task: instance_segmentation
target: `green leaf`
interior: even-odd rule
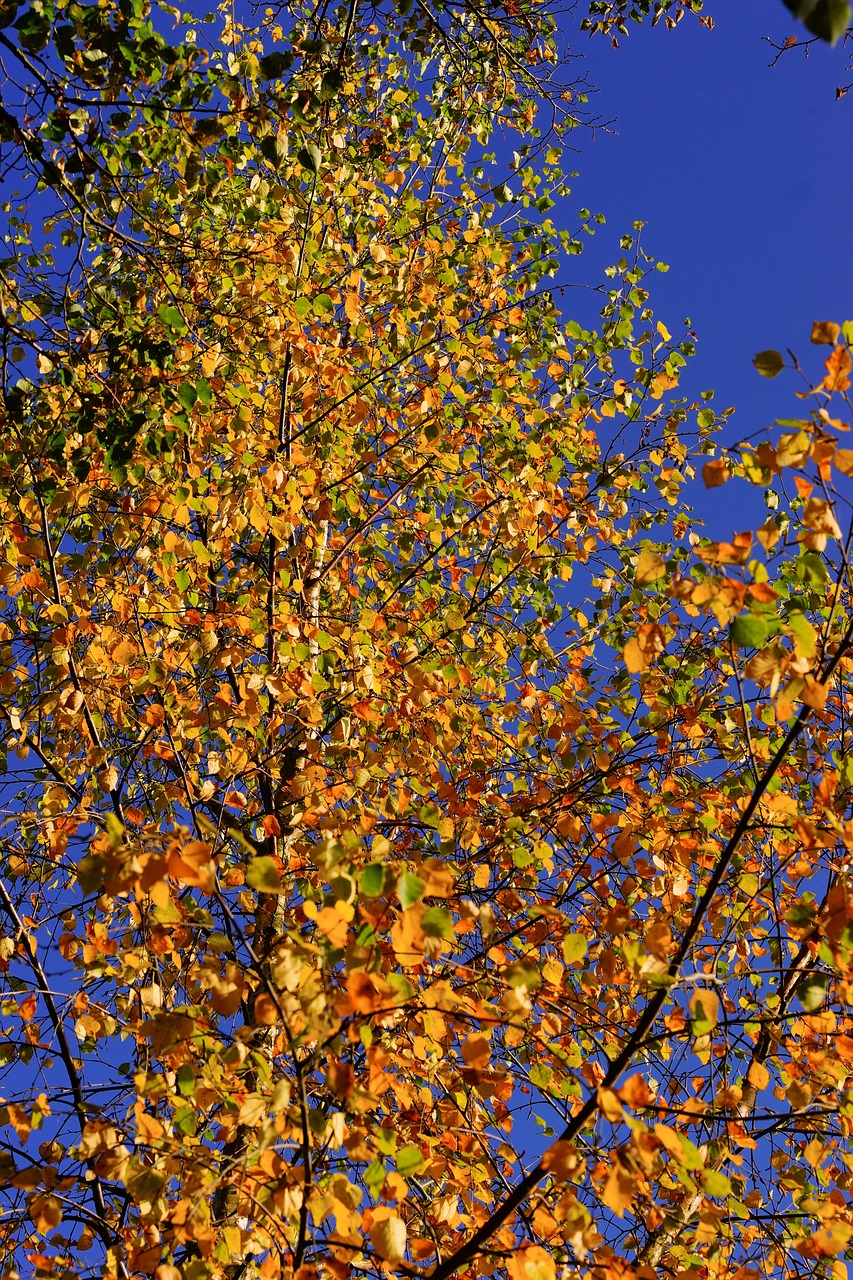
[[[829,983],[829,975],[821,974],[809,974],[796,988],[795,994],[807,1012],[814,1012],[822,1005],[825,999]]]
[[[787,8],[799,18],[810,32],[833,45],[844,33],[851,23],[851,6],[848,0],[783,0]]]
[[[768,378],[776,377],[784,367],[784,360],[780,353],[774,350],[767,350],[758,353],[753,360],[754,366],[761,375]]]
[[[195,1136],[197,1125],[197,1118],[195,1110],[191,1105],[186,1105],[175,1110],[172,1119],[173,1124],[177,1130],[187,1136]]]
[[[262,79],[267,80],[278,78],[292,64],[293,58],[292,54],[279,51],[275,51],[259,59],[259,74]]]
[[[320,101],[326,101],[337,95],[343,87],[345,82],[345,78],[342,72],[335,67],[324,72],[322,79],[321,87],[318,94]]]
[[[764,618],[753,613],[745,613],[734,619],[731,625],[730,634],[732,641],[740,647],[758,648],[764,643],[768,635],[768,627]]]
[[[189,1064],[184,1063],[179,1068],[176,1074],[176,1079],[179,1091],[184,1096],[190,1096],[194,1093],[196,1082],[195,1072]]]
[[[788,619],[788,626],[795,634],[799,643],[797,647],[806,658],[814,656],[817,636],[814,628],[805,615],[800,612],[793,612]]]
[[[334,304],[329,294],[325,293],[320,293],[313,299],[313,309],[316,315],[324,315],[329,313],[334,310]]]
[[[450,942],[454,941],[455,937],[452,914],[445,908],[440,906],[433,906],[426,910],[421,920],[421,929],[428,936],[438,937]]]
[[[294,310],[299,320],[304,320],[310,313],[312,309],[311,300],[304,296],[294,299]]]
[[[162,303],[158,308],[158,315],[165,325],[181,334],[187,333],[187,326],[181,313],[177,308]]]
[[[107,866],[105,860],[98,855],[91,854],[83,857],[77,865],[77,881],[82,893],[87,895],[98,890],[102,887]]]
[[[307,146],[302,148],[297,154],[297,159],[303,168],[314,174],[318,174],[321,164],[322,158],[322,154],[318,147],[312,143]]]
[[[262,893],[279,893],[281,889],[281,881],[279,867],[277,861],[269,856],[263,855],[251,859],[247,865],[245,878],[247,885]]]
[[[492,192],[498,204],[504,205],[513,199],[513,193],[508,184],[504,183],[495,187]]]
[[[730,1195],[732,1190],[731,1183],[728,1177],[717,1170],[711,1169],[706,1169],[703,1174],[703,1180],[705,1192],[710,1196],[721,1197]]]
[[[203,406],[208,407],[211,405],[213,396],[211,385],[206,378],[201,378],[195,383],[195,388],[198,400]]]
[[[195,385],[186,381],[178,388],[177,397],[182,406],[188,411],[193,409],[198,399],[198,394]]]
[[[400,902],[404,909],[408,909],[423,897],[426,886],[424,881],[412,872],[405,872],[398,881],[397,892]]]
[[[364,897],[373,898],[378,897],[384,890],[386,878],[386,869],[383,864],[376,862],[367,866],[362,870],[359,880],[359,891]]]
[[[400,1175],[405,1177],[419,1170],[425,1163],[423,1155],[419,1147],[412,1145],[407,1145],[398,1152],[396,1158],[397,1171]]]
[[[524,987],[528,989],[538,988],[541,984],[541,976],[537,967],[528,961],[519,961],[509,965],[504,974],[506,980],[511,987]]]
[[[588,939],[584,934],[572,933],[564,937],[562,944],[563,959],[566,964],[576,963],[582,960],[586,955],[588,947]]]
[[[378,1196],[380,1190],[386,1179],[386,1168],[384,1162],[376,1158],[364,1171],[363,1175],[364,1181],[374,1198]]]

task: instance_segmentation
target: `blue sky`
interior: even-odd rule
[[[635,26],[617,51],[599,37],[579,44],[599,91],[592,105],[598,114],[614,121],[610,131],[582,137],[577,158],[567,166],[579,171],[564,216],[559,207],[551,214],[568,225],[581,204],[605,214],[607,222],[577,261],[579,278],[590,282],[594,271],[619,257],[618,238],[638,218],[648,222],[643,234],[645,249],[670,264],[669,274],[653,276],[651,305],[675,335],[688,314],[698,334],[697,356],[683,383],[691,394],[714,387],[717,407],[737,406],[726,437],[731,441],[770,426],[775,418],[798,416],[797,381],[791,373],[769,382],[754,371],[751,358],[760,349],[792,347],[816,378],[827,349],[809,346],[811,321],[853,319],[853,269],[849,225],[853,194],[853,93],[836,103],[835,86],[853,80],[844,49],[813,45],[807,60],[802,50],[790,50],[772,70],[773,50],[762,38],[769,35],[779,42],[802,30],[778,0],[719,0],[708,8],[717,23],[712,33],[687,16],[674,32]],[[730,514],[740,485],[716,491],[714,499]],[[730,532],[730,519],[708,533],[721,538]],[[571,315],[570,292],[564,306]]]

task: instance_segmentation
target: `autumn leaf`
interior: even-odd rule
[[[215,869],[210,844],[202,841],[190,841],[185,843],[175,842],[168,848],[167,865],[168,874],[175,880],[186,885],[200,888],[207,893],[212,893],[215,883]]]
[[[655,582],[665,575],[666,571],[665,562],[659,554],[649,551],[643,551],[637,558],[635,565],[635,580],[638,585],[647,585]]]
[[[373,1222],[369,1234],[371,1243],[381,1259],[392,1262],[400,1260],[405,1256],[407,1240],[407,1229],[404,1220],[394,1213]]]
[[[839,344],[833,351],[825,363],[827,373],[821,385],[823,389],[829,392],[842,391],[848,390],[851,384],[849,375],[853,366],[853,358],[849,349],[846,344]]]
[[[841,332],[841,326],[833,322],[813,322],[810,341],[815,344],[826,344],[834,346],[837,342]]]
[[[516,1252],[507,1262],[507,1272],[512,1280],[555,1280],[556,1268],[552,1255],[542,1247],[534,1245],[528,1245]]]
[[[706,488],[716,488],[721,486],[730,479],[731,473],[727,461],[723,458],[710,460],[702,466],[703,480]]]
[[[780,353],[774,350],[767,350],[758,353],[753,359],[754,366],[763,377],[770,378],[776,377],[784,367],[784,360]]]

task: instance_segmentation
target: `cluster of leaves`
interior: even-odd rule
[[[53,197],[57,251],[31,249],[24,211],[8,205],[14,243],[1,268],[6,375],[0,430],[0,635],[6,836],[0,861],[2,1040],[0,1275],[211,1280],[478,1274],[549,1280],[565,1269],[650,1280],[662,1266],[700,1277],[838,1269],[853,1229],[847,1197],[853,1051],[848,734],[851,596],[842,512],[850,328],[817,326],[833,347],[809,417],[783,425],[779,440],[717,455],[715,410],[675,398],[692,337],[674,338],[648,307],[651,261],[628,235],[602,289],[595,323],[562,320],[551,291],[596,221],[582,210],[576,234],[556,231],[546,215],[565,189],[558,136],[537,136],[536,68],[551,65],[547,14],[510,2],[487,16],[468,8],[270,12],[243,28],[226,5],[215,38],[183,14],[186,38],[171,45],[140,7],[29,9],[17,22],[22,104],[2,134],[24,182]],[[700,464],[710,487],[737,476],[766,490],[767,520],[727,544],[701,539],[682,492]],[[508,179],[484,150],[498,127],[524,135]]]

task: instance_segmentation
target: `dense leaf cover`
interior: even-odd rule
[[[548,211],[568,194],[560,168],[562,135],[582,124],[583,86],[560,81],[565,29],[539,4],[332,6],[198,20],[167,7],[40,3],[0,10],[8,75],[1,148],[23,197],[5,206],[10,232],[1,269],[4,371],[0,482],[3,798],[0,1276],[209,1280],[350,1275],[560,1277],[845,1275],[853,1113],[850,676],[849,325],[816,324],[811,339],[828,347],[825,375],[771,440],[721,452],[714,408],[676,398],[692,335],[674,338],[649,308],[650,261],[633,229],[597,294],[597,319],[565,320],[553,300],[596,220],[583,210],[575,235],[555,230]],[[729,543],[702,537],[684,492],[700,468],[707,488],[738,482],[765,510]],[[606,32],[618,6],[590,4],[579,26]],[[510,177],[489,152],[505,134],[517,147]],[[779,375],[784,358],[762,351],[758,372]]]

